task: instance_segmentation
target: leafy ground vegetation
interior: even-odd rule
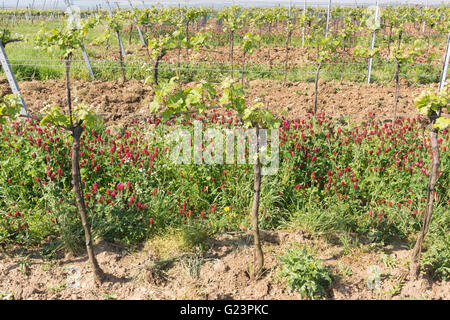
[[[396,95],[392,104],[393,120],[383,121],[369,111],[357,122],[327,116],[327,104],[320,103],[321,74],[335,73],[330,81],[363,81],[345,73],[353,61],[374,58],[376,63],[390,60],[392,64],[372,74],[376,82],[390,81],[395,74],[397,88],[402,70],[413,70],[421,75],[413,80],[424,84],[438,81],[441,65],[432,61],[448,29],[448,8],[431,9],[422,17],[403,7],[383,11],[382,24],[375,28],[366,22],[365,9],[338,8],[327,39],[324,35],[323,15],[272,9],[264,10],[233,7],[217,12],[171,8],[113,12],[117,19],[102,25],[105,12],[83,13],[90,20],[75,31],[69,27],[58,33],[47,27],[27,39],[36,46],[28,49],[21,40],[7,45],[14,55],[46,52],[50,59],[64,60],[66,68],[14,65],[18,78],[51,79],[66,79],[67,100],[69,108],[33,107],[34,118],[16,118],[17,104],[12,96],[1,97],[0,116],[0,243],[3,249],[0,259],[1,299],[51,298],[142,299],[314,298],[347,299],[396,298],[449,298],[450,268],[449,168],[448,86],[440,96],[423,93],[415,102],[423,116],[398,117],[394,105],[403,97]],[[279,134],[279,168],[275,175],[258,176],[254,163],[213,165],[175,164],[169,157],[178,146],[167,138],[177,129],[194,130],[194,121],[201,121],[203,128],[232,129],[243,126],[276,128]],[[120,87],[133,80],[152,87],[147,107],[151,115],[122,125],[90,125],[98,119],[81,92],[76,89],[73,119],[69,78],[88,79],[76,65],[82,42],[91,56],[106,59],[117,52],[117,63],[95,68],[95,77],[121,80]],[[274,116],[267,108],[268,91],[254,93],[255,105],[245,93],[253,79],[261,77],[279,81],[286,91],[296,80],[315,82],[314,92],[295,91],[295,96],[311,98],[301,118],[281,112]],[[433,212],[421,252],[422,283],[407,284],[409,254],[427,217],[430,198]],[[86,228],[80,221],[80,207],[84,207],[99,264],[105,270],[105,281],[98,287],[91,286],[92,271],[84,253]],[[114,31],[124,33],[135,17],[144,31],[148,45],[142,47],[131,26],[129,41],[137,50],[124,57],[115,42]],[[200,59],[205,49],[216,65],[204,60],[212,68],[224,68],[219,72],[190,71],[198,60],[183,61],[195,51]],[[360,49],[372,30],[386,32],[379,40],[380,50],[370,51]],[[252,245],[260,238],[265,258],[264,267],[255,275],[258,264],[252,260]],[[434,159],[432,150],[439,150],[440,160],[435,188],[427,190]],[[297,77],[306,60],[312,63],[309,79]],[[246,63],[254,55],[269,63],[269,69]],[[301,58],[290,67],[289,49],[301,53]],[[74,183],[74,162],[79,164],[80,186]],[[31,21],[13,27],[33,30],[37,28]],[[277,73],[272,72],[274,50],[280,65]],[[203,153],[214,143],[206,139],[200,144]],[[134,59],[141,62],[139,69],[128,68]],[[254,205],[256,200],[256,224],[262,232],[255,234]],[[15,38],[12,32],[3,32],[3,40]],[[208,23],[220,26],[219,31],[208,30]],[[149,27],[159,31],[150,39]],[[427,32],[419,32],[425,18]],[[62,28],[61,21],[54,19],[55,28]],[[430,139],[429,130],[436,133],[436,141]],[[26,19],[26,12],[19,12],[18,19]],[[242,53],[235,53],[235,46],[242,45]],[[226,51],[214,56],[217,46]],[[300,30],[306,29],[304,45]],[[382,81],[381,72],[391,73]],[[401,31],[407,22],[410,31]],[[320,112],[313,112],[318,102]]]

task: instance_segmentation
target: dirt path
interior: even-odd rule
[[[286,289],[285,280],[279,277],[280,263],[278,257],[294,244],[305,245],[313,250],[325,266],[329,267],[333,274],[333,283],[325,299],[450,299],[450,282],[433,282],[427,277],[417,282],[403,282],[402,276],[407,270],[408,251],[399,244],[377,249],[368,245],[355,246],[346,252],[341,246],[300,232],[279,231],[275,232],[263,232],[266,271],[260,279],[256,281],[249,278],[249,265],[252,249],[252,237],[246,234],[223,234],[214,236],[209,243],[209,249],[202,255],[190,254],[183,250],[176,237],[155,238],[136,250],[102,241],[95,246],[99,262],[108,275],[105,282],[98,288],[94,286],[86,255],[74,256],[59,252],[51,259],[42,257],[42,248],[38,247],[32,250],[15,247],[3,250],[0,256],[0,298],[5,299],[301,299],[300,294]],[[379,280],[371,290],[367,282],[373,275],[374,269],[378,269]]]

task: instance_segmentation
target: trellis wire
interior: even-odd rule
[[[224,73],[233,71],[230,69],[221,69],[205,68],[175,67],[158,67],[158,70],[177,70],[200,71],[205,71],[222,72]],[[29,64],[16,64],[12,63],[11,66],[19,66],[42,67],[46,67],[65,68],[65,65],[61,65]],[[245,70],[244,73],[273,73],[282,74],[285,72],[282,70]],[[286,73],[293,74],[303,74],[314,75],[316,72],[299,71],[291,70]],[[344,72],[344,75],[361,75],[366,76],[366,73],[362,72]],[[339,71],[334,72],[324,71],[319,74],[325,75],[328,74],[343,74]],[[143,69],[142,66],[124,66],[123,68],[128,69]],[[409,76],[419,76],[423,74],[398,74],[401,76],[406,78]],[[383,75],[394,76],[395,73],[378,72],[377,75]],[[84,65],[80,65],[72,64],[71,67],[76,68],[84,68]],[[106,68],[115,69],[119,69],[123,67],[120,66],[113,66],[111,65]],[[237,73],[239,73],[243,71],[233,70]],[[152,67],[147,68],[152,70]]]
[[[246,62],[245,65],[247,66],[274,65],[284,65],[284,62]],[[28,61],[48,62],[61,61],[56,59],[8,59],[11,61]],[[316,66],[318,63],[310,62],[288,62],[287,65],[295,65],[300,67],[305,66]],[[430,63],[414,63],[410,66],[433,66],[431,62],[438,63],[442,63],[441,59],[431,60]],[[397,63],[393,61],[383,61],[385,62],[373,63],[373,65],[382,66],[394,65]],[[211,62],[203,61],[205,62],[199,61],[182,60],[180,63],[205,64],[210,64]],[[119,60],[102,60],[104,59],[95,61],[95,63],[99,64],[114,63],[119,63]],[[139,61],[128,61],[127,64],[136,64],[153,63],[156,61],[152,59],[143,62]],[[365,65],[367,62],[344,62],[347,65]],[[325,62],[321,65],[342,65],[343,62]],[[177,64],[174,58],[169,61],[161,61],[162,63],[171,64]],[[81,63],[85,60],[77,60],[73,59],[72,62],[74,63],[78,62]],[[215,62],[224,64],[229,62]]]
[[[127,113],[105,112],[95,114],[102,117],[111,116],[118,116],[123,117],[132,115],[133,120],[137,121],[140,119],[147,122],[156,116],[153,114],[145,114]],[[216,112],[212,112],[214,108],[220,110],[225,108],[219,106],[214,106],[210,111],[203,114],[195,114],[198,116],[217,115],[223,119],[228,120],[234,116],[229,116],[226,114],[219,114]],[[345,116],[351,118],[351,114],[342,115],[325,114],[323,119],[332,120],[345,120]],[[26,118],[33,120],[39,120],[40,117],[44,116],[44,114],[39,114],[39,113],[32,116],[22,116]],[[428,121],[427,117],[419,114],[414,117],[409,117],[406,119],[418,118],[422,121]],[[294,118],[287,118],[283,115],[279,115],[282,120],[293,120]],[[392,122],[392,119],[386,119],[382,120],[378,120],[379,123],[386,122]],[[361,117],[368,117],[369,113],[366,115],[357,114],[356,118]],[[298,119],[300,117],[296,116],[295,118]],[[164,125],[164,121],[160,123]],[[65,130],[61,128],[62,132]]]

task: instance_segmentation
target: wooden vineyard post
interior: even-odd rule
[[[90,61],[84,45],[81,45],[81,47],[83,58],[85,62],[91,77],[94,81],[95,77],[92,68],[90,64]],[[69,0],[64,0],[65,4],[66,4],[68,13],[71,18],[73,18],[72,9],[71,4]]]
[[[20,114],[23,115],[28,116],[29,114],[24,101],[20,93],[20,91],[16,80],[4,48],[3,42],[0,39],[0,60],[13,94],[17,95],[20,104],[22,105]]]
[[[135,24],[138,31],[138,32],[140,39],[144,46],[147,46],[147,44],[144,38],[141,30],[137,22],[137,21],[136,17],[133,17],[135,22],[137,23]],[[135,10],[132,4],[131,0],[128,0],[131,8],[132,8],[133,12]]]
[[[372,55],[369,59],[368,69],[367,78],[367,84],[370,84],[371,78],[372,66],[373,62],[373,58]],[[374,19],[374,26],[378,23],[379,3],[379,1],[377,0],[376,3],[376,7]],[[375,42],[376,30],[375,28],[372,32],[371,39],[370,50],[372,51],[374,48]]]
[[[123,57],[126,58],[126,53],[123,46],[120,35],[119,31],[116,30],[115,32],[118,39],[119,44],[121,52]],[[112,17],[113,15],[112,10],[110,4],[108,0],[106,0],[107,8],[110,16]]]

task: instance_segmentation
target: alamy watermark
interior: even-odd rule
[[[171,161],[175,164],[220,165],[227,164],[256,164],[258,157],[261,164],[261,175],[273,175],[277,173],[279,166],[279,133],[277,129],[259,129],[251,128],[247,129],[241,128],[228,129],[208,128],[204,128],[202,121],[195,120],[193,123],[193,130],[179,128],[173,131],[169,134],[166,143],[173,145],[170,155]]]

